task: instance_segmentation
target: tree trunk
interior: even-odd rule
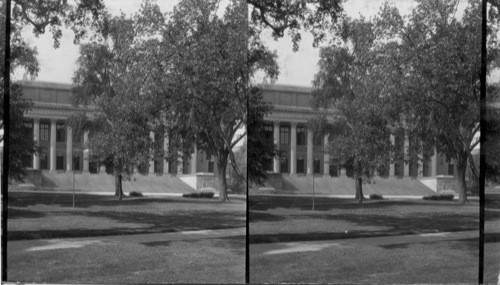
[[[219,199],[222,203],[223,202],[229,201],[227,194],[227,187],[226,172],[228,159],[228,155],[225,151],[221,151],[216,158],[217,162],[218,180],[219,188],[218,186],[219,194]]]
[[[362,183],[362,178],[360,177],[356,177],[355,180],[356,193],[355,200],[358,200],[359,203],[362,203],[364,196],[363,198]]]
[[[122,174],[116,174],[115,172],[115,196],[118,196],[120,201],[123,197],[122,180]]]
[[[464,204],[468,202],[467,199],[467,190],[466,179],[465,181],[466,176],[467,162],[468,156],[466,152],[461,152],[458,157],[457,168],[457,178],[456,176],[459,198],[459,202],[460,204]]]

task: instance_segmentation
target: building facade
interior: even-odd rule
[[[19,83],[23,86],[23,96],[31,100],[34,104],[33,108],[25,114],[25,129],[28,135],[34,139],[41,148],[41,153],[27,160],[25,166],[29,169],[40,170],[44,172],[77,172],[93,174],[112,173],[103,166],[96,165],[91,159],[91,155],[88,145],[88,132],[79,132],[67,124],[68,120],[78,109],[71,104],[71,84],[24,81]],[[168,162],[162,157],[151,158],[148,165],[141,166],[140,172],[152,175],[187,175],[201,173],[211,173],[215,172],[213,159],[207,159],[202,152],[194,152],[189,160],[184,160],[180,157],[175,161]],[[161,140],[164,152],[168,149],[170,144],[168,135],[151,132],[150,136],[154,140]]]
[[[274,111],[265,118],[268,123],[266,127],[266,133],[285,155],[283,160],[276,159],[268,165],[267,171],[292,175],[319,175],[335,177],[345,175],[345,170],[334,164],[326,150],[328,146],[328,137],[326,136],[316,141],[313,140],[314,134],[307,129],[307,121],[318,115],[318,111],[313,110],[310,103],[312,98],[311,92],[313,88],[296,86],[278,85],[263,85],[263,99],[274,106]],[[456,167],[452,161],[448,161],[435,150],[434,155],[419,165],[415,165],[397,161],[388,165],[386,173],[379,173],[380,176],[392,178],[404,178],[433,177],[441,175],[452,176],[456,173]],[[400,152],[407,152],[410,142],[402,131],[391,134],[390,139]],[[328,120],[334,120],[337,112],[332,109],[325,112]]]

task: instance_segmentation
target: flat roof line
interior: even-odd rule
[[[32,87],[44,88],[57,89],[70,90],[73,86],[72,84],[66,83],[49,82],[45,81],[36,81],[21,80],[15,82],[18,83],[23,86]]]

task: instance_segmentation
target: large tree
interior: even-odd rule
[[[89,149],[98,165],[102,164],[113,169],[113,173],[115,177],[115,195],[121,199],[123,195],[122,186],[122,179],[128,177],[135,167],[148,161],[153,155],[154,146],[149,134],[161,125],[159,97],[167,93],[168,89],[161,88],[157,84],[163,81],[159,65],[155,57],[158,52],[158,40],[150,37],[140,37],[141,33],[150,21],[146,20],[143,16],[148,10],[144,8],[133,19],[122,15],[113,17],[108,15],[105,28],[96,40],[80,46],[80,55],[77,62],[78,68],[73,78],[74,84],[72,100],[74,104],[83,106],[85,111],[80,114],[80,118],[73,118],[73,127],[78,128],[83,128],[89,131]]]
[[[247,146],[249,150],[247,153],[248,157],[248,182],[258,185],[263,185],[267,177],[265,171],[267,164],[280,155],[279,150],[271,138],[266,137],[265,132],[265,122],[264,117],[271,112],[273,106],[263,101],[261,88],[253,87],[250,91],[251,93],[248,105],[248,123],[247,121],[248,137]]]
[[[170,80],[176,100],[170,104],[165,104],[167,114],[174,114],[172,130],[177,133],[183,145],[179,145],[185,156],[196,149],[215,159],[221,201],[227,201],[227,190],[226,171],[229,159],[235,163],[233,147],[246,136],[246,131],[238,132],[244,128],[247,118],[246,110],[248,73],[246,64],[247,46],[247,6],[238,1],[230,1],[222,17],[218,15],[218,1],[183,0],[175,7],[167,24],[163,36],[163,45],[174,52],[164,53],[164,61],[171,63],[164,73]],[[237,172],[237,167],[233,165]]]
[[[12,8],[11,18],[10,51],[10,68],[9,73],[20,72],[27,78],[36,78],[39,69],[37,48],[30,45],[25,39],[22,32],[27,29],[32,28],[33,34],[38,37],[48,31],[52,35],[54,42],[54,47],[59,47],[59,41],[62,35],[62,28],[70,28],[75,34],[75,43],[85,36],[90,23],[97,23],[104,9],[104,5],[101,0],[82,0],[71,3],[62,0],[56,1],[36,1],[14,0],[11,2]],[[24,115],[32,106],[32,102],[22,97],[22,86],[16,83],[11,83],[10,102],[9,165],[9,178],[16,180],[22,180],[25,176],[25,166],[32,155],[38,151],[33,140],[26,140],[33,134],[27,134],[24,124]],[[2,42],[0,49],[1,62],[0,70],[3,75],[5,71],[4,59],[5,55],[5,13],[6,1],[1,1],[0,6],[1,12],[0,19],[0,35]],[[0,101],[2,119],[4,115],[4,84],[2,76],[0,80],[0,91],[2,95]],[[3,129],[3,119],[0,127]]]
[[[391,75],[391,67],[384,59],[383,54],[387,51],[379,47],[379,40],[376,35],[376,26],[363,18],[357,19],[344,18],[338,30],[339,39],[320,50],[319,72],[314,76],[313,107],[317,109],[334,109],[336,116],[334,121],[329,121],[325,115],[321,115],[307,124],[318,137],[329,134],[329,147],[328,151],[336,164],[345,168],[348,176],[354,178],[356,190],[356,199],[361,203],[363,199],[362,185],[372,179],[376,170],[382,169],[388,165],[391,154],[390,132],[391,118],[387,102],[387,92],[391,88],[394,79]]]
[[[460,18],[457,15],[458,1],[425,1],[420,2],[407,19],[395,21],[393,20],[400,18],[398,13],[386,14],[382,20],[389,28],[388,36],[399,40],[398,52],[392,54],[391,59],[402,67],[399,71],[404,88],[402,92],[392,93],[392,102],[399,104],[401,112],[404,113],[407,128],[418,133],[425,129],[429,131],[426,139],[435,142],[437,149],[449,159],[456,162],[457,172],[456,174],[460,203],[467,203],[466,171],[468,164],[475,170],[471,153],[480,141],[476,137],[479,131],[479,100],[481,55],[480,51],[481,35],[481,4],[471,0]],[[387,6],[386,12],[391,9]]]

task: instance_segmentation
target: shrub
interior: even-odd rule
[[[191,193],[185,193],[181,196],[183,197],[192,198],[209,198],[209,199],[213,198],[213,197],[215,193],[213,192],[193,192]]]
[[[135,191],[131,191],[130,193],[129,191],[129,196],[134,197],[143,197],[143,196],[142,192]]]
[[[369,197],[369,199],[374,200],[382,200],[384,199],[382,195],[378,194],[371,194]]]
[[[454,195],[452,194],[445,194],[443,195],[437,195],[425,196],[424,195],[423,200],[432,200],[434,201],[439,200],[443,200],[452,201],[454,197]]]

